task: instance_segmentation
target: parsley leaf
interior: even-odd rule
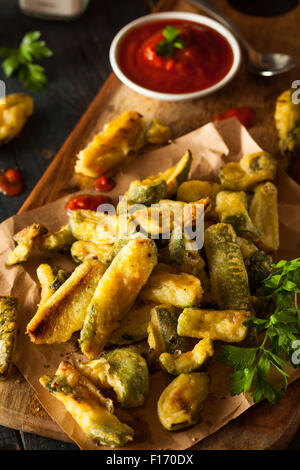
[[[218,360],[222,362],[227,362],[229,366],[234,366],[237,370],[251,367],[253,363],[256,356],[256,348],[243,348],[235,346],[227,345],[223,347],[223,351],[218,354]]]
[[[174,48],[181,49],[185,47],[184,41],[180,36],[180,31],[176,28],[170,25],[169,25],[164,28],[165,29],[161,32],[165,39],[156,44],[156,49],[155,51],[157,55],[162,56],[167,56],[171,57],[173,53]]]
[[[288,384],[289,374],[283,369],[291,364],[295,367],[297,366],[290,361],[294,352],[292,345],[300,336],[300,310],[297,295],[300,291],[300,258],[290,261],[283,260],[273,266],[273,271],[263,282],[265,293],[274,295],[275,305],[272,315],[267,319],[250,317],[243,324],[258,333],[264,333],[261,344],[254,348],[249,348],[226,345],[216,358],[220,361],[226,363],[234,369],[231,379],[231,394],[236,395],[250,390],[254,403],[265,397],[271,404],[278,404],[284,391]],[[271,368],[276,369],[283,379],[281,388],[269,382],[268,377]]]
[[[2,69],[7,77],[11,77],[14,73],[18,74],[19,79],[23,82],[24,86],[32,91],[40,91],[46,83],[47,80],[44,68],[33,61],[35,60],[51,56],[52,52],[46,45],[44,41],[40,40],[41,34],[39,31],[33,31],[27,33],[22,40],[19,48],[8,48],[4,47],[0,48],[0,57],[6,58],[5,59],[2,64]]]

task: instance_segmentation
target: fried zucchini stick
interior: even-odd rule
[[[132,306],[143,285],[146,283],[153,269],[157,263],[156,249],[154,243],[148,239],[135,239],[129,241],[114,259],[102,278],[99,283],[89,306],[88,311],[80,337],[80,343],[82,352],[91,359],[95,359],[102,351],[104,347],[109,340],[112,332],[119,326],[119,322],[127,313]]]

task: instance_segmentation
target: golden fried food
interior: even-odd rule
[[[208,375],[204,373],[194,372],[187,374],[181,374],[172,381],[164,390],[159,398],[157,407],[159,419],[164,428],[170,431],[176,431],[190,426],[198,422],[200,418],[200,413],[203,407],[203,403],[207,396],[209,391],[210,380]]]
[[[103,397],[100,391],[83,375],[68,362],[64,361],[59,366],[55,375],[46,375],[40,378],[40,383],[52,394],[63,403],[66,409],[72,416],[88,437],[99,444],[111,446],[112,447],[121,446],[132,440],[134,432],[132,428],[121,422],[113,413],[113,405],[111,400]]]
[[[85,318],[87,309],[98,283],[107,267],[97,260],[87,260],[76,268],[71,275],[49,298],[38,310],[27,326],[27,333],[32,341],[37,344],[47,344],[64,342],[69,340],[74,332],[81,329]]]
[[[100,174],[114,168],[126,158],[130,154],[136,153],[145,143],[145,125],[141,115],[137,112],[133,111],[126,111],[113,121],[105,125],[103,131],[95,136],[91,142],[84,149],[79,152],[75,166],[75,172],[91,177],[96,177]]]
[[[7,296],[0,296],[0,378],[6,378],[9,374],[11,368],[15,343],[17,334],[17,310],[18,302],[15,297]]]
[[[0,98],[0,143],[7,143],[19,134],[23,128],[28,118],[32,115],[34,110],[34,106],[33,99],[29,95],[22,93],[17,93],[8,95],[4,98]]]
[[[89,306],[88,307],[86,316],[80,337],[80,344],[82,352],[91,359],[97,358],[109,340],[112,332],[119,326],[121,320],[128,312],[133,305],[141,289],[146,283],[153,269],[157,263],[156,249],[154,243],[148,239],[133,239],[128,242],[113,260],[98,284]]]
[[[300,104],[293,103],[292,96],[294,90],[289,89],[283,92],[278,98],[276,102],[276,106],[274,118],[279,138],[279,145],[281,153],[284,157],[296,158],[299,154],[300,148]]]

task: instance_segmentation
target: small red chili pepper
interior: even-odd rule
[[[254,111],[250,108],[246,107],[242,107],[238,108],[232,108],[227,110],[222,113],[216,114],[214,117],[214,121],[219,121],[235,117],[239,120],[241,124],[245,126],[246,128],[250,128],[254,123],[255,119],[255,115]]]
[[[68,201],[65,206],[68,211],[70,210],[85,209],[96,211],[97,211],[97,209],[101,204],[105,204],[110,202],[110,199],[108,197],[100,195],[98,196],[81,195],[73,198]]]
[[[18,195],[22,193],[24,189],[24,181],[22,173],[18,170],[14,169],[9,169],[0,173],[0,192],[7,196],[14,196]]]
[[[102,192],[109,192],[115,186],[115,182],[110,178],[108,178],[105,176],[101,176],[94,182],[94,186],[97,191]]]

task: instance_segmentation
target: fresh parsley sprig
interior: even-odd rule
[[[33,31],[27,33],[22,40],[20,46],[17,48],[0,47],[0,57],[6,58],[5,59],[2,64],[2,69],[7,77],[11,77],[14,73],[18,73],[18,78],[21,80],[25,87],[32,91],[40,91],[46,83],[47,81],[44,67],[38,64],[33,61],[43,58],[52,56],[52,51],[46,46],[45,41],[39,40],[42,34],[38,31]]]
[[[283,260],[273,266],[273,272],[262,282],[267,295],[273,294],[275,301],[275,308],[273,314],[267,319],[263,319],[252,317],[246,320],[243,324],[259,333],[264,332],[264,336],[260,345],[252,348],[239,347],[230,345],[224,346],[217,359],[235,368],[231,378],[231,395],[237,395],[243,392],[250,392],[255,403],[264,397],[272,404],[278,404],[287,386],[289,374],[283,369],[292,365],[291,358],[294,351],[291,345],[300,337],[300,310],[297,297],[300,292],[300,257],[291,261]],[[267,377],[271,367],[275,368],[281,375],[283,380],[281,388],[268,381]]]
[[[157,55],[162,56],[167,56],[171,57],[175,48],[182,49],[186,46],[183,40],[180,36],[180,31],[175,27],[168,25],[163,29],[162,34],[165,39],[156,44],[156,49],[155,51]]]

